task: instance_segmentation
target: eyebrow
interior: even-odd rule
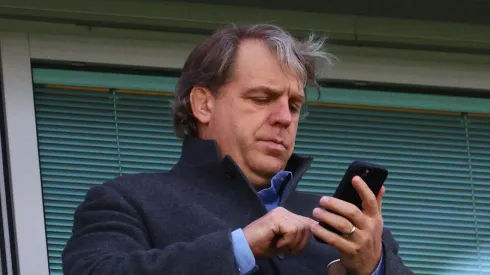
[[[247,89],[247,93],[260,92],[264,92],[272,94],[282,94],[283,92],[283,91],[271,88],[271,87],[260,85],[261,86],[256,86],[249,89]],[[301,103],[305,103],[305,96],[300,94],[292,94],[291,97],[296,100],[300,101]]]

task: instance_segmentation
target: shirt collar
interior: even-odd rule
[[[267,204],[275,201],[279,198],[280,194],[277,193],[281,188],[282,185],[287,183],[292,177],[292,172],[288,171],[280,171],[271,179],[271,183],[270,187],[259,191],[258,194],[262,201]]]

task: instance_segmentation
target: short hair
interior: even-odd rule
[[[301,40],[295,38],[289,33],[280,27],[268,24],[260,24],[238,25],[233,24],[219,29],[198,44],[189,55],[184,65],[176,87],[175,96],[172,106],[173,116],[173,125],[176,135],[181,138],[188,136],[197,136],[197,121],[192,112],[190,100],[191,90],[196,86],[207,88],[216,95],[221,87],[227,82],[233,72],[235,59],[240,42],[247,39],[257,39],[263,41],[269,48],[275,52],[279,61],[293,69],[301,79],[303,85],[313,85],[318,89],[319,87],[315,79],[316,75],[315,69],[317,60],[324,61],[329,64],[333,63],[331,55],[323,49],[325,39],[310,35],[307,39]]]

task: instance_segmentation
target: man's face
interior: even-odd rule
[[[284,168],[294,148],[300,110],[305,100],[303,87],[296,73],[288,67],[279,64],[276,56],[266,45],[259,41],[253,40],[245,40],[239,48],[233,73],[229,82],[222,87],[219,95],[214,99],[212,111],[206,131],[206,136],[217,140],[222,155],[229,154],[240,167],[251,182],[258,187],[268,184],[271,177]]]

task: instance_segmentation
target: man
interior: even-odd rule
[[[353,179],[353,184],[363,200],[363,211],[346,202],[295,192],[296,185],[311,163],[311,159],[292,154],[302,106],[305,104],[305,85],[314,83],[314,62],[330,60],[328,54],[322,51],[322,40],[309,39],[303,42],[297,41],[280,28],[270,25],[248,25],[223,28],[204,40],[193,50],[184,66],[177,88],[174,109],[174,126],[177,134],[184,139],[181,158],[170,172],[123,176],[91,189],[75,214],[73,234],[63,253],[64,275],[156,274],[327,274],[327,266],[339,258],[341,266],[353,274],[412,274],[397,255],[398,247],[388,230],[384,230],[381,214],[381,202],[384,190],[376,197],[360,178]],[[344,234],[338,235],[319,226],[318,221],[326,222]],[[313,234],[326,243],[319,242],[313,238]],[[326,211],[321,208],[334,210],[338,215]]]

